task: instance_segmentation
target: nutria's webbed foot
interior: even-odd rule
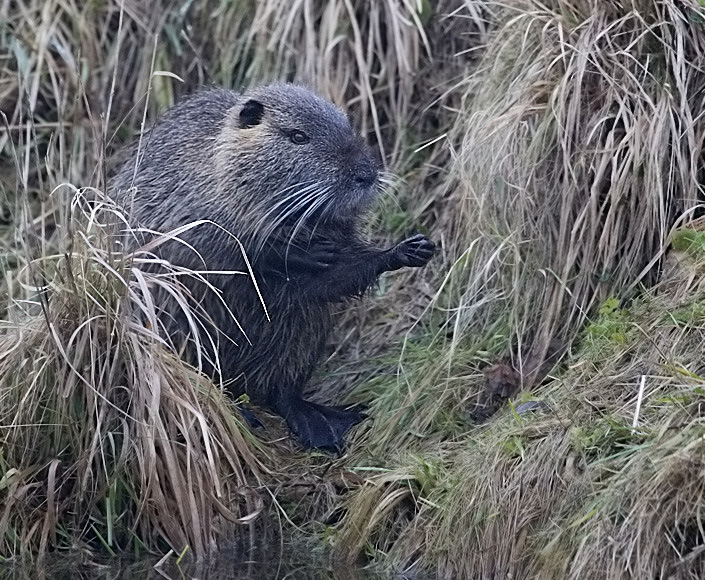
[[[367,415],[357,410],[349,410],[342,407],[331,407],[317,404],[299,398],[287,401],[286,409],[281,413],[295,438],[307,449],[320,449],[336,453],[342,453],[344,446],[344,438],[349,430],[364,419]]]
[[[390,270],[398,269],[402,267],[421,267],[426,265],[435,253],[435,244],[425,236],[421,234],[416,234],[400,242],[390,250],[389,267]]]

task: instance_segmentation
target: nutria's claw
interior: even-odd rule
[[[426,265],[435,253],[435,244],[425,236],[421,234],[416,234],[394,246],[393,251],[397,260],[396,267],[421,267]]]
[[[306,449],[319,449],[340,454],[344,450],[345,436],[352,427],[366,418],[365,414],[356,410],[349,410],[342,407],[329,407],[300,399],[290,400],[283,413],[282,413],[292,433]]]

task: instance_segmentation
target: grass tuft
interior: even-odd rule
[[[0,330],[0,553],[5,556],[37,554],[41,559],[50,549],[86,546],[114,552],[189,551],[198,559],[247,532],[244,526],[254,520],[264,505],[256,489],[263,469],[260,453],[225,393],[179,360],[160,331],[150,289],[171,283],[173,294],[190,304],[176,278],[143,269],[144,253],[125,254],[120,233],[126,222],[119,210],[94,191],[74,190],[66,212],[57,220],[57,252],[28,261],[21,276],[27,279],[25,298],[16,297]]]
[[[501,318],[509,328],[507,340],[519,368],[535,353],[544,354],[552,339],[569,344],[591,312],[609,296],[628,296],[640,282],[654,283],[675,219],[700,209],[702,173],[696,165],[702,154],[703,103],[699,95],[705,78],[699,64],[705,55],[705,38],[702,32],[702,7],[666,0],[637,4],[621,1],[574,3],[556,0],[547,3],[513,2],[503,10],[479,68],[468,80],[462,122],[456,123],[452,140],[458,144],[448,185],[449,207],[442,225],[458,256],[472,247],[471,259],[454,288],[459,309],[448,320],[460,338]]]
[[[429,199],[446,260],[433,282],[433,306],[415,326],[390,372],[369,381],[359,392],[377,395],[370,409],[375,421],[363,435],[352,462],[406,475],[394,483],[375,475],[346,502],[349,511],[340,528],[339,557],[350,562],[366,553],[394,570],[432,570],[442,577],[584,577],[608,572],[611,577],[686,577],[690,565],[696,578],[702,562],[698,468],[699,412],[701,267],[698,227],[678,227],[701,214],[705,110],[702,102],[704,39],[702,6],[665,0],[654,2],[492,2],[492,32],[476,69],[462,85],[463,104],[447,140],[452,147],[450,169]],[[410,470],[417,454],[441,459],[438,480],[427,494],[421,493],[423,477]],[[364,506],[380,506],[407,492],[413,499],[382,517]],[[672,271],[651,294],[644,289],[661,280],[664,267]],[[671,239],[680,253],[665,259]]]

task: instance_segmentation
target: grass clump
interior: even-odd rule
[[[141,268],[153,258],[143,252],[125,253],[120,232],[126,222],[117,209],[95,192],[75,191],[57,225],[56,251],[25,263],[26,297],[16,297],[0,330],[0,554],[4,558],[37,555],[42,559],[50,550],[82,547],[140,554],[187,549],[198,559],[248,533],[246,526],[263,507],[256,489],[263,469],[259,451],[240,422],[239,416],[223,391],[177,358],[160,329],[150,288],[169,285],[174,295],[189,303],[172,270],[150,274]]]
[[[692,294],[687,302],[664,290],[669,281],[620,312],[629,340],[592,340],[590,325],[580,334],[579,347],[568,357],[562,370],[532,394],[538,405],[523,411],[520,400],[494,415],[486,424],[473,427],[467,422],[465,432],[451,436],[429,435],[412,443],[407,439],[387,456],[383,474],[373,474],[348,502],[349,515],[344,519],[337,545],[341,559],[353,560],[365,553],[384,566],[407,571],[432,570],[443,578],[505,576],[559,578],[609,577],[622,578],[662,577],[695,578],[703,573],[702,497],[703,369],[698,354],[702,349],[702,318],[674,322],[668,314],[690,310],[703,300],[702,292]],[[412,448],[434,458],[433,484],[429,486],[429,471],[412,468],[417,464]],[[370,464],[370,458],[362,448],[355,459],[358,465]]]
[[[700,427],[698,353],[703,348],[698,310],[702,295],[702,263],[697,256],[698,233],[688,233],[690,263],[680,265],[651,295],[643,290],[659,281],[673,229],[701,213],[704,111],[701,93],[705,47],[702,6],[663,0],[655,2],[517,2],[493,3],[493,28],[476,71],[467,78],[461,111],[449,135],[453,162],[433,205],[449,269],[436,279],[433,311],[424,320],[430,340],[425,356],[405,348],[396,375],[378,386],[386,412],[380,412],[353,462],[378,465],[380,453],[368,454],[378,440],[386,441],[385,469],[409,475],[410,455],[419,452],[443,459],[439,484],[422,500],[405,506],[407,522],[400,526],[381,518],[359,539],[362,528],[354,512],[372,496],[380,506],[410,488],[408,480],[380,486],[385,476],[374,477],[353,496],[341,528],[340,557],[354,560],[364,550],[400,570],[432,570],[442,577],[584,577],[606,573],[612,577],[678,577],[699,576],[703,539],[698,531],[701,500],[697,471]],[[441,409],[454,411],[454,427],[427,420]],[[476,402],[490,401],[494,414],[476,414]],[[529,407],[522,392],[533,387]]]
[[[442,224],[458,255],[473,244],[476,248],[464,283],[456,286],[458,311],[452,322],[461,336],[503,317],[510,329],[509,341],[518,363],[535,353],[544,353],[552,339],[569,343],[590,313],[610,296],[626,296],[639,281],[654,282],[654,265],[664,253],[672,226],[680,215],[698,209],[703,174],[693,163],[704,151],[701,138],[703,105],[699,95],[704,76],[698,65],[705,53],[701,6],[669,1],[636,3],[618,1],[573,3],[557,0],[547,3],[512,1],[501,13],[495,31],[476,73],[469,78],[462,116],[451,135],[458,147],[448,185],[453,218]],[[477,306],[477,295],[497,296]]]

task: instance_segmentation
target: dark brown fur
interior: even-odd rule
[[[346,431],[363,417],[358,412],[312,404],[300,396],[322,353],[331,325],[332,304],[363,293],[383,272],[406,266],[424,266],[433,255],[434,245],[422,235],[414,236],[387,250],[377,249],[359,235],[359,221],[378,191],[378,166],[342,111],[302,87],[274,83],[242,94],[222,89],[203,90],[167,112],[152,130],[144,135],[141,146],[113,180],[112,191],[138,225],[164,233],[199,219],[211,220],[239,238],[245,248],[269,316],[269,321],[252,280],[245,276],[209,274],[208,279],[222,291],[222,301],[195,279],[183,281],[221,332],[217,352],[221,373],[233,394],[247,393],[254,402],[270,407],[285,418],[292,431],[305,446],[340,450]],[[247,270],[238,245],[231,237],[214,226],[204,224],[179,236],[194,249],[172,241],[160,247],[160,255],[175,264],[195,270]],[[189,321],[167,295],[159,295],[167,331],[173,337],[188,337]],[[205,371],[214,373],[215,364],[204,364]],[[240,326],[233,321],[223,303],[231,309]]]

